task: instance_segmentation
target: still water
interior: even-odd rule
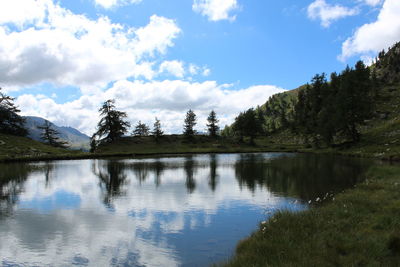
[[[202,155],[128,159],[57,161],[49,162],[0,165],[0,266],[206,266],[227,259],[234,251],[236,244],[256,229],[261,221],[266,219],[278,210],[287,209],[295,211],[307,209],[309,200],[340,191],[355,184],[369,163],[361,160],[329,156],[273,153],[235,154]]]

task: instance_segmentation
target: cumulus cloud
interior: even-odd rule
[[[150,80],[154,74],[150,59],[156,55],[166,53],[167,48],[173,46],[173,40],[182,32],[173,20],[155,15],[151,16],[149,24],[136,29],[113,23],[106,17],[100,17],[95,20],[74,13],[55,4],[50,0],[35,1],[31,0],[16,0],[20,4],[27,4],[32,11],[25,16],[13,4],[9,5],[10,1],[0,1],[0,13],[11,13],[6,16],[0,16],[0,70],[0,82],[9,86],[24,86],[47,82],[63,85],[84,86],[103,86],[113,81],[130,77],[144,77]],[[9,25],[17,25],[21,29],[14,31],[9,30]]]
[[[143,0],[94,0],[95,4],[100,6],[106,9],[109,9],[114,7],[126,5],[139,3]]]
[[[185,74],[185,72],[184,65],[182,61],[174,60],[170,61],[166,61],[162,62],[159,68],[159,73],[166,73],[171,74],[178,78],[183,78]]]
[[[323,27],[329,27],[333,21],[349,16],[352,16],[358,14],[358,9],[354,8],[350,8],[339,5],[332,5],[328,4],[325,0],[316,0],[308,6],[307,11],[308,17],[313,20],[320,20]]]
[[[83,96],[76,100],[62,104],[57,104],[52,98],[26,94],[17,98],[16,103],[22,111],[22,115],[31,115],[43,117],[59,125],[66,125],[74,127],[89,135],[93,133],[99,119],[97,110],[102,102],[108,99],[116,99],[116,104],[119,109],[128,113],[128,117],[133,125],[140,120],[151,125],[156,116],[161,120],[164,130],[168,133],[181,133],[185,112],[189,109],[193,109],[198,116],[198,130],[202,132],[205,128],[206,118],[212,108],[219,114],[221,126],[232,123],[234,118],[239,112],[254,106],[262,104],[273,94],[285,91],[278,87],[265,85],[233,90],[229,84],[218,85],[215,81],[193,82],[178,80],[150,81],[152,82],[120,80],[107,90],[88,96]]]
[[[229,14],[239,8],[237,0],[194,0],[192,8],[195,12],[199,13],[204,16],[207,16],[210,21],[228,20],[232,21],[236,19],[235,15]]]
[[[386,0],[384,3],[376,21],[371,23],[365,24],[356,30],[355,33],[342,44],[342,52],[338,59],[344,61],[348,58],[355,55],[367,56],[371,53],[375,53],[386,48],[400,40],[400,1],[396,0]]]

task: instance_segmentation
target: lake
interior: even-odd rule
[[[352,186],[359,181],[371,162],[366,160],[333,156],[278,153],[255,153],[251,154],[214,154],[125,159],[53,161],[49,162],[0,164],[0,259],[3,266],[206,266],[226,260],[233,254],[238,241],[248,236],[257,228],[261,221],[266,220],[277,211],[285,209],[300,211],[308,208],[317,199],[331,199],[334,194]]]

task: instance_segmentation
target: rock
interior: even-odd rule
[[[0,140],[0,145],[5,145],[6,143],[4,141]]]

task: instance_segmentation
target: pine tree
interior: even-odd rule
[[[144,123],[143,122],[142,124],[140,120],[137,125],[136,125],[134,130],[133,133],[134,136],[148,136],[150,131],[149,127]]]
[[[14,104],[13,102],[15,99],[2,93],[0,87],[0,132],[2,133],[21,136],[26,136],[28,132],[24,127],[25,120],[20,116],[18,114],[20,111]]]
[[[130,123],[124,120],[127,116],[126,112],[122,112],[115,109],[115,100],[106,100],[103,104],[99,111],[102,117],[98,123],[97,130],[93,136],[93,139],[97,137],[100,141],[104,141],[111,142],[123,136],[127,132],[129,127],[130,127]]]
[[[156,116],[155,121],[153,127],[153,129],[152,134],[155,138],[157,142],[163,135],[164,134],[161,128],[161,124],[159,118],[158,120]]]
[[[338,109],[340,120],[339,130],[346,136],[350,138],[354,142],[360,141],[360,134],[358,128],[359,125],[363,123],[365,119],[369,118],[372,110],[370,73],[369,70],[362,61],[358,61],[355,66],[355,70],[348,68],[341,73],[341,88],[338,94],[338,103],[339,107]]]
[[[197,124],[196,119],[196,114],[190,109],[187,113],[184,122],[184,129],[183,133],[187,138],[192,139],[196,133],[195,129],[194,131],[194,126]]]
[[[219,120],[217,118],[216,114],[214,110],[212,110],[209,115],[207,119],[208,123],[207,125],[209,134],[212,137],[217,137],[219,133],[219,128],[218,124]]]
[[[51,146],[55,147],[64,148],[68,148],[68,142],[62,141],[64,140],[59,139],[59,133],[57,130],[53,129],[51,124],[50,122],[46,120],[43,126],[37,126],[39,127],[37,128],[42,130],[41,138],[43,141]]]

